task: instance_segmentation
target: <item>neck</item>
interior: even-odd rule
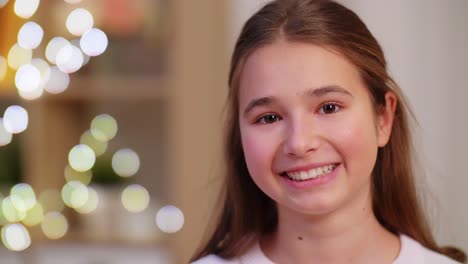
[[[262,240],[262,247],[267,256],[276,263],[295,263],[299,264],[306,263],[392,263],[398,254],[400,245],[398,237],[385,229],[377,220],[373,212],[369,195],[360,201],[354,202],[352,206],[345,206],[347,210],[338,210],[321,216],[307,215],[278,206],[278,226],[276,231]]]

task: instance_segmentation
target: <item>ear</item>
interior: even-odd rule
[[[398,101],[396,95],[392,92],[387,92],[385,95],[385,106],[378,111],[377,124],[377,138],[378,146],[381,147],[385,146],[387,144],[391,134],[393,122],[394,119],[396,106]]]

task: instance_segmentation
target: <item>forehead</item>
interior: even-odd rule
[[[256,50],[247,58],[240,76],[239,96],[241,101],[253,97],[287,94],[303,94],[304,91],[312,88],[330,85],[337,85],[343,87],[354,94],[362,92],[366,93],[358,69],[345,57],[331,48],[327,48],[308,43],[296,42],[277,41],[277,42],[267,45]]]

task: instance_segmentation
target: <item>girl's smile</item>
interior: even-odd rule
[[[331,181],[336,177],[339,163],[332,163],[332,164],[317,166],[316,165],[306,166],[285,172],[280,174],[289,185],[294,188],[309,188],[317,186],[326,184]],[[306,168],[310,167],[310,169]]]

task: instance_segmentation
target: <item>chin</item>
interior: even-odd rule
[[[328,215],[339,209],[339,199],[336,197],[327,196],[329,197],[316,197],[311,200],[312,196],[305,200],[304,199],[286,202],[287,203],[283,203],[278,207],[284,209],[288,209],[285,211],[293,211],[297,213],[301,214],[305,216],[311,216],[316,217]]]

